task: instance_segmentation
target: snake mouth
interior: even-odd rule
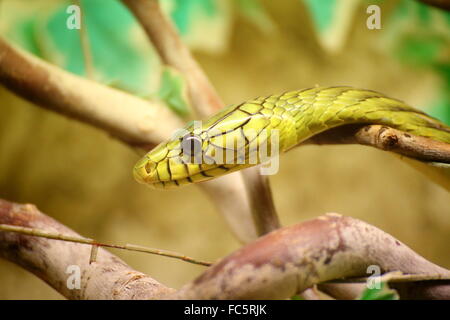
[[[244,164],[237,165],[235,164],[216,164],[207,168],[203,165],[194,166],[197,170],[189,169],[186,163],[176,166],[170,165],[168,161],[156,162],[151,160],[147,157],[143,157],[135,166],[133,172],[134,177],[139,183],[147,185],[152,188],[157,189],[172,189],[187,185],[194,183],[203,182],[210,180],[216,177],[236,171],[249,166]],[[184,172],[181,174],[176,174],[176,172]]]
[[[172,175],[172,171],[167,161],[160,163],[151,160],[147,157],[144,157],[136,164],[133,170],[133,174],[136,181],[142,184],[144,184],[155,189],[168,189],[180,187],[180,186],[193,183],[195,181],[204,180],[205,178],[210,179],[214,176],[207,176],[200,173],[194,174],[192,177],[188,175],[175,178]],[[158,166],[166,168],[160,174],[158,171]],[[193,179],[198,176],[204,179]],[[164,176],[169,175],[166,177]]]

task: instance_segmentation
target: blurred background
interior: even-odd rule
[[[359,0],[162,0],[163,7],[226,103],[233,104],[258,96],[319,85],[348,85],[375,90],[405,101],[450,124],[450,13],[410,0],[371,1]],[[97,129],[36,107],[0,87],[0,197],[11,201],[35,204],[42,211],[85,236],[105,242],[123,242],[176,251],[205,260],[215,260],[240,247],[208,198],[195,185],[168,192],[153,190],[134,182],[131,171],[139,156],[129,148]],[[364,220],[390,233],[430,260],[444,267],[450,268],[450,194],[389,154],[363,146],[308,146],[296,149],[282,156],[280,170],[271,180],[276,205],[283,225],[290,225],[331,211]],[[184,80],[177,72],[161,65],[142,30],[119,0],[88,0],[81,3],[96,80],[142,97],[162,99],[181,116],[189,119],[190,108],[186,96]],[[67,6],[79,2],[47,0],[30,1],[0,0],[0,34],[21,47],[46,60],[81,76],[86,76],[79,31],[66,29]],[[115,250],[129,265],[176,289],[202,272],[205,268],[157,256]],[[36,277],[8,262],[0,259],[0,299],[63,299],[60,295]],[[368,29],[366,22],[370,15],[365,11],[372,3],[381,7],[381,29]]]

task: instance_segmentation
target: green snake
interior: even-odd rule
[[[192,122],[177,132],[168,140],[160,144],[144,156],[134,167],[134,175],[137,181],[158,188],[170,188],[208,180],[251,166],[261,163],[264,159],[258,155],[258,149],[265,143],[269,155],[285,152],[315,135],[332,128],[350,124],[376,124],[385,125],[414,135],[426,137],[450,144],[450,127],[396,99],[389,98],[378,92],[347,87],[316,87],[307,89],[287,92],[282,94],[256,98],[237,105],[228,106],[215,115],[199,124]],[[276,145],[270,138],[276,134],[278,140]]]

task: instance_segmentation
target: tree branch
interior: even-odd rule
[[[41,107],[60,113],[95,126],[102,129],[119,139],[133,146],[143,146],[147,149],[170,136],[173,131],[181,126],[182,122],[167,108],[161,102],[144,100],[126,93],[74,75],[43,61],[24,51],[10,45],[0,37],[0,83],[21,97],[26,99]]]
[[[216,263],[195,280],[178,291],[172,297],[184,299],[282,299],[290,297],[316,284],[334,279],[367,276],[367,267],[371,265],[379,266],[381,272],[400,271],[407,274],[440,274],[446,277],[450,276],[450,271],[431,263],[385,232],[359,220],[334,214],[330,214],[306,222],[276,230],[240,249]],[[391,284],[396,288],[402,285],[401,297],[407,299],[450,299],[450,280],[424,281],[416,289],[411,283]]]
[[[0,256],[21,266],[39,277],[68,299],[158,299],[174,291],[148,276],[134,270],[117,257],[102,248],[98,249],[96,261],[90,264],[89,261],[91,245],[54,240],[15,233],[0,231]],[[78,234],[37,210],[35,206],[29,204],[25,205],[16,204],[0,199],[0,223],[3,224],[42,229],[48,232],[59,233],[74,237],[80,237]],[[81,275],[80,289],[69,289],[67,282],[70,275],[67,271],[69,266],[80,267]]]
[[[320,289],[339,297],[338,289],[347,288],[339,294],[350,298],[348,286],[354,287],[353,297],[364,288],[364,284],[337,284],[323,283],[331,280],[367,276],[367,266],[378,265],[382,273],[397,271],[416,276],[406,276],[407,280],[448,279],[450,271],[431,263],[388,234],[364,222],[335,214],[330,214],[296,225],[276,230],[236,251],[210,267],[199,277],[178,291],[166,287],[150,277],[134,270],[105,250],[99,247],[96,262],[88,263],[92,245],[56,240],[9,232],[0,231],[0,256],[18,264],[39,277],[69,299],[170,299],[174,298],[191,299],[285,299],[321,283]],[[32,205],[22,205],[0,200],[0,224],[34,228],[78,238],[76,233],[40,212]],[[398,290],[402,299],[450,299],[450,280],[436,280],[408,282],[399,282],[393,277],[390,286]],[[81,285],[79,290],[68,288],[67,281],[70,276],[67,272],[69,266],[78,266],[81,271]],[[315,298],[311,291],[308,298]]]
[[[260,175],[260,166],[255,166],[243,170],[242,173],[249,199],[252,212],[253,222],[256,228],[257,235],[263,235],[281,227],[274,203],[269,181],[267,175]]]
[[[327,144],[359,144],[373,147],[385,151],[389,151],[412,158],[423,161],[428,161],[450,163],[450,144],[424,137],[418,136],[385,126],[379,125],[347,125],[331,129],[312,137],[302,144],[316,144],[320,145]]]

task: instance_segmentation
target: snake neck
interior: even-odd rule
[[[326,130],[336,127],[349,124],[377,124],[389,126],[407,132],[445,142],[450,143],[450,128],[437,120],[413,108],[398,100],[389,98],[375,91],[355,89],[351,87],[334,87],[330,88],[315,88],[290,92],[257,100],[263,107],[271,110],[272,114],[269,118],[271,122],[271,128],[279,131],[279,137],[280,151],[284,152],[296,146],[311,137]]]

